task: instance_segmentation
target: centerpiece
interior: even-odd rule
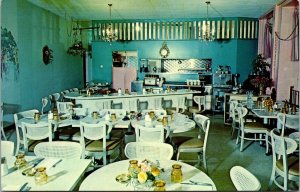
[[[140,162],[139,162],[136,160],[131,160],[130,163],[128,171],[129,171],[129,175],[130,183],[135,189],[140,190],[138,189],[144,190],[148,189],[154,185],[155,180],[159,178],[161,171],[159,168],[159,162],[155,163],[146,159]]]

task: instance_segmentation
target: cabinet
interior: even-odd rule
[[[224,124],[230,125],[228,124],[230,124],[228,120],[229,120],[229,112],[230,102],[232,99],[242,101],[246,101],[247,97],[247,95],[245,94],[239,94],[225,93],[224,98]],[[252,97],[253,101],[256,101],[258,97],[259,96],[254,96]]]
[[[225,94],[231,91],[231,87],[214,87],[213,90],[213,99],[212,97],[213,104],[212,108],[213,112],[220,112],[224,111],[224,104],[225,98]]]

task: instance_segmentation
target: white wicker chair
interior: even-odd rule
[[[22,130],[22,126],[20,122],[19,124],[19,119],[26,118],[33,118],[35,113],[40,112],[36,109],[31,109],[33,110],[29,110],[17,113],[14,114],[14,119],[16,131],[16,150],[15,154],[18,154],[20,147],[21,144],[24,145],[24,134]],[[21,129],[21,134],[20,132]]]
[[[235,166],[231,168],[230,172],[230,176],[233,183],[237,191],[258,191],[261,189],[261,185],[259,180],[250,172],[244,168],[240,166]]]
[[[14,153],[14,142],[10,141],[2,141],[1,139],[1,156],[4,157],[8,156],[12,156],[16,155]]]
[[[269,144],[268,137],[270,133],[269,132],[267,128],[264,128],[262,124],[257,122],[247,122],[246,124],[245,116],[247,115],[248,111],[248,109],[244,107],[237,107],[238,114],[239,118],[239,124],[240,128],[238,134],[236,144],[238,144],[239,137],[241,140],[240,149],[241,153],[244,149],[244,142],[245,140],[256,141],[265,141],[266,145],[266,153],[268,153],[269,149]],[[245,135],[250,133],[250,134],[254,134],[254,137],[248,137]],[[258,133],[259,137],[258,139],[257,135]],[[264,137],[264,138],[262,137],[263,135]]]
[[[271,132],[272,147],[273,155],[273,165],[272,172],[269,184],[269,189],[273,183],[273,182],[280,188],[285,191],[289,190],[288,189],[288,180],[293,180],[291,181],[299,182],[299,157],[297,156],[288,156],[288,155],[293,153],[298,147],[298,145],[296,141],[290,138],[279,136],[279,132],[278,134],[275,133],[276,129],[273,129]],[[280,177],[284,178],[283,179],[283,184],[280,183],[278,179]]]
[[[299,129],[299,114],[295,115],[280,113],[278,113],[277,116],[277,129],[281,131],[281,136],[283,136],[287,135],[286,130],[286,129],[290,129],[297,130]]]
[[[49,94],[49,98],[51,102],[51,108],[57,107],[56,106],[56,102],[59,101],[60,97],[61,99],[61,94],[57,92],[58,93],[54,93],[50,95]]]
[[[88,109],[86,108],[73,108],[74,112],[74,114],[76,114],[78,116],[87,116],[88,114]]]
[[[70,110],[74,104],[71,102],[63,102],[57,101],[57,109],[59,114],[64,114],[62,113],[66,114],[70,114]]]
[[[69,159],[80,159],[82,156],[82,147],[79,143],[75,142],[65,141],[54,141],[52,142],[43,142],[36,145],[34,149],[34,152],[37,157],[41,157],[45,158],[50,157],[62,158]]]
[[[39,121],[40,122],[32,123],[28,123],[22,122],[22,128],[24,139],[24,150],[25,152],[30,151],[34,151],[34,148],[41,140],[49,138],[48,139],[50,143],[52,140],[52,125],[51,123]]]
[[[152,98],[148,98],[147,103],[148,103],[147,105],[147,109],[149,110],[153,110],[162,109],[162,107],[163,99],[160,97],[156,97]]]
[[[179,136],[175,137],[172,137],[172,141],[177,148],[177,161],[179,161],[180,157],[180,153],[184,152],[185,153],[197,153],[198,157],[198,164],[200,164],[201,158],[201,154],[202,152],[203,165],[206,172],[207,172],[206,157],[206,148],[210,125],[210,120],[209,118],[205,116],[200,114],[196,114],[194,117],[194,120],[199,128],[199,132],[198,137],[183,137]],[[204,138],[201,138],[201,134],[202,130],[204,133]],[[188,161],[190,160],[186,160],[184,161]]]
[[[172,158],[173,154],[173,147],[169,144],[165,143],[149,142],[129,142],[125,147],[125,156],[130,159],[143,159],[162,160],[169,160]]]
[[[111,126],[110,124],[107,132],[107,125],[105,121],[101,121],[98,123],[94,124],[86,123],[81,121],[80,124],[80,131],[81,137],[80,142],[83,150],[82,157],[83,158],[85,158],[85,156],[90,156],[94,159],[95,158],[99,159],[103,158],[103,165],[107,165],[107,156],[109,156],[118,151],[119,151],[120,154],[120,148],[121,140],[119,139],[115,139],[107,140],[106,138],[107,136],[110,132],[112,128],[112,124]]]
[[[50,102],[49,104],[49,98],[47,97],[43,97],[42,99],[42,103],[41,114],[44,114],[45,113],[45,109],[50,109],[50,104],[49,106]]]
[[[230,103],[229,112],[229,116],[231,119],[232,132],[231,134],[233,138],[234,134],[235,130],[239,130],[239,121],[237,108],[238,104],[238,101],[236,100],[231,100]]]
[[[150,127],[146,127],[141,125],[137,125],[135,128],[136,140],[138,142],[157,142],[164,143],[165,139],[164,128],[162,125],[158,125],[155,127],[154,128]]]
[[[193,99],[194,101],[197,105],[197,107],[194,106],[188,107],[189,111],[190,112],[194,114],[196,114],[204,112],[206,109],[206,100],[205,96],[194,96]]]

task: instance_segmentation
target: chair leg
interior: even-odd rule
[[[7,140],[3,126],[2,124],[1,129],[1,134],[4,140]]]
[[[203,159],[203,165],[206,173],[208,173],[208,171],[206,161],[206,154],[204,150],[202,155]]]
[[[266,133],[265,137],[266,147],[266,155],[269,151],[269,147],[268,140],[268,135]]]
[[[240,151],[242,152],[243,151],[244,139],[244,133],[242,131],[241,140]]]
[[[239,142],[240,134],[240,130],[238,130],[236,142],[236,146]]]
[[[178,148],[177,151],[176,160],[179,161],[180,151]]]
[[[270,179],[268,186],[268,191],[270,191],[270,189],[274,181],[275,175],[275,170],[273,167]]]

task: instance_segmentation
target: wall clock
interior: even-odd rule
[[[53,58],[52,51],[47,45],[45,45],[42,50],[43,56],[43,61],[45,65],[47,65],[52,62]]]
[[[159,52],[161,56],[161,57],[166,58],[167,58],[170,52],[170,51],[166,43],[163,43],[162,47],[161,47]]]

